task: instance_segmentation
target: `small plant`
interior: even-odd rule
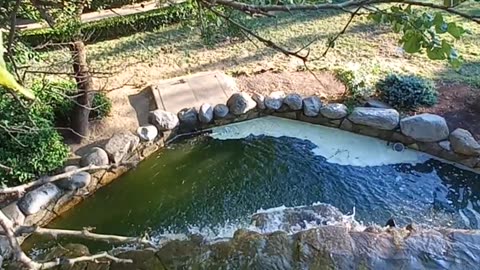
[[[377,83],[376,87],[383,101],[398,109],[414,110],[420,107],[429,107],[436,104],[438,99],[438,93],[433,82],[417,76],[407,75],[399,75],[391,74]]]
[[[336,69],[335,74],[337,79],[344,84],[347,89],[347,94],[346,98],[348,103],[354,103],[360,101],[369,97],[374,94],[374,84],[372,83],[372,79],[370,75],[364,74],[359,69],[355,69]]]
[[[90,106],[94,109],[90,112],[89,118],[92,120],[96,120],[105,118],[110,113],[112,106],[112,104],[110,100],[105,93],[101,92],[99,92],[94,94],[92,101],[92,106]]]

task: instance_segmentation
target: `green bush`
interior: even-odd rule
[[[109,115],[110,111],[111,111],[112,105],[111,101],[104,92],[99,92],[94,94],[92,101],[92,105],[90,106],[94,109],[90,112],[89,119],[94,120],[102,119]]]
[[[189,19],[193,8],[192,4],[187,2],[147,12],[110,18],[98,21],[89,22],[82,25],[81,30],[86,39],[86,43],[92,43],[115,38],[123,36],[127,36],[135,33],[154,30],[168,24],[177,23]],[[50,42],[64,42],[68,41],[69,37],[68,33],[61,31],[56,31],[49,28],[38,29],[22,31],[20,37],[21,41],[33,47]]]
[[[54,114],[51,106],[44,104],[39,100],[28,106],[21,106],[19,102],[4,90],[0,88],[0,141],[2,146],[0,149],[0,163],[14,169],[12,171],[0,170],[0,182],[3,184],[13,185],[31,180],[36,176],[46,173],[55,169],[62,165],[68,156],[68,148],[63,143],[61,137],[54,128],[51,120]]]
[[[342,69],[335,69],[334,72],[337,79],[345,85],[347,92],[346,98],[351,102],[356,102],[367,98],[374,94],[375,90],[372,80],[371,76],[364,74],[358,69]]]
[[[432,106],[437,103],[438,93],[433,82],[417,76],[407,75],[409,76],[397,75],[392,74],[379,81],[376,86],[383,101],[398,109],[402,109],[413,110],[419,107]]]

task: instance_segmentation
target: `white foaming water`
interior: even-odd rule
[[[258,136],[263,135],[279,138],[280,137],[291,137],[309,141],[316,145],[312,153],[325,157],[328,162],[342,165],[363,166],[375,166],[404,163],[412,163],[410,164],[422,163],[431,158],[429,155],[410,149],[406,149],[401,152],[394,151],[391,146],[388,146],[386,141],[352,133],[338,129],[321,126],[277,117],[268,116],[238,123],[213,128],[210,136],[216,139],[222,140],[246,138],[250,135]]]
[[[267,219],[261,228],[257,226],[251,221],[242,220],[234,221],[228,221],[223,224],[210,227],[206,227],[190,226],[187,234],[167,233],[158,234],[152,237],[152,241],[160,246],[171,240],[184,240],[189,238],[189,235],[200,235],[208,242],[213,242],[224,241],[232,238],[237,230],[244,229],[264,234],[280,231],[286,232],[288,234],[294,234],[298,232],[326,225],[340,225],[350,227],[351,230],[361,231],[365,229],[363,225],[357,222],[354,217],[355,213],[355,208],[352,215],[342,215],[341,220],[335,220],[331,217],[327,216],[322,216],[311,211],[316,219],[314,220],[304,220],[299,224],[292,224],[286,227],[285,211],[299,209],[309,207],[307,206],[300,206],[292,207],[280,206],[275,208],[261,209],[257,210],[253,216],[256,214],[266,214]],[[311,206],[319,205],[324,203],[317,202],[312,204]],[[317,221],[322,221],[322,225],[318,225]]]

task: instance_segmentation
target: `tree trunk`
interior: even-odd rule
[[[75,137],[79,142],[88,135],[89,119],[92,95],[89,93],[93,88],[93,83],[86,59],[86,49],[83,41],[74,41],[70,47],[71,54],[72,54],[74,75],[77,85],[78,91],[78,95],[72,117],[72,129],[76,132]]]

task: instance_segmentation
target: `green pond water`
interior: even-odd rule
[[[416,164],[400,164],[363,167],[331,163],[325,158],[314,153],[316,146],[310,141],[289,137],[251,136],[242,139],[220,140],[202,136],[178,141],[148,158],[116,181],[98,191],[92,196],[50,224],[54,228],[79,229],[86,227],[96,227],[94,232],[137,236],[147,232],[154,237],[164,234],[177,234],[200,233],[210,238],[231,236],[236,228],[248,228],[251,214],[262,209],[308,205],[318,202],[331,204],[347,214],[355,211],[355,218],[364,224],[375,223],[382,225],[393,216],[399,225],[405,225],[411,222],[428,226],[441,226],[480,229],[479,201],[480,187],[480,177],[475,173],[432,159]],[[50,242],[40,238],[32,238],[26,245],[42,248]]]

